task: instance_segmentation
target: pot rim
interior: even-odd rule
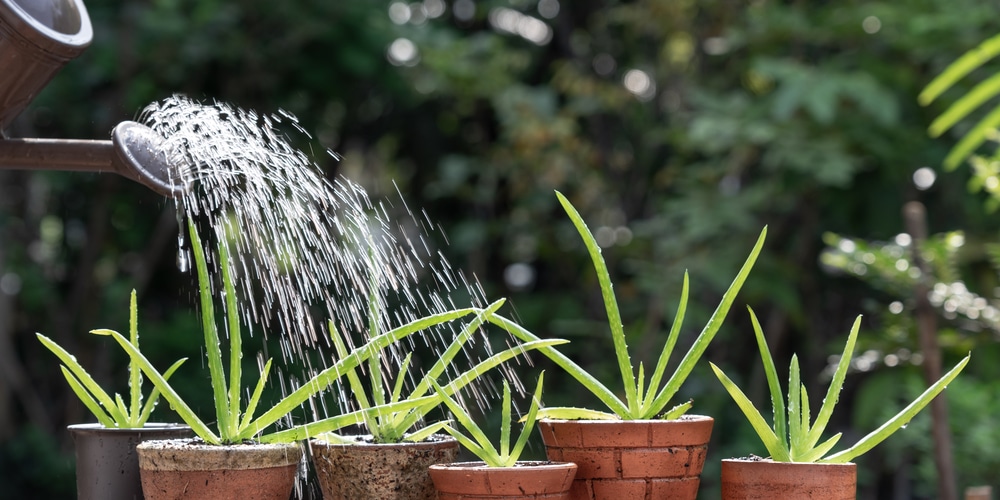
[[[431,436],[436,436],[433,440],[427,439],[415,442],[385,443],[375,443],[364,441],[342,443],[338,442],[330,442],[317,437],[313,437],[308,440],[310,446],[345,447],[364,447],[388,449],[393,448],[420,446],[433,446],[458,444],[458,440],[449,435],[443,435],[435,434]],[[349,439],[352,438],[358,438],[371,437],[370,433],[363,435],[358,435],[342,436]]]
[[[129,433],[159,431],[170,431],[174,430],[181,431],[187,431],[191,429],[187,424],[175,423],[147,422],[144,426],[132,428],[118,427],[107,427],[99,423],[72,424],[67,426],[67,430],[76,433],[98,432],[117,433]]]
[[[756,459],[740,458],[731,458],[722,460],[723,463],[728,463],[751,466],[754,464],[778,466],[795,466],[832,467],[845,466],[856,467],[856,463],[852,462],[838,463],[810,462],[787,462],[775,461],[770,458],[765,458],[761,457]]]
[[[539,423],[576,423],[590,425],[629,424],[672,424],[714,421],[714,418],[710,416],[693,414],[686,414],[674,420],[652,419],[613,419],[609,420],[601,419],[559,419],[545,418],[539,419]]]
[[[140,468],[146,470],[200,471],[209,470],[238,470],[293,466],[297,466],[302,459],[303,451],[298,442],[286,443],[244,443],[224,445],[210,445],[196,438],[152,440],[141,442],[136,448],[139,455]]]
[[[578,468],[577,464],[573,462],[562,462],[542,460],[522,460],[515,463],[515,466],[507,467],[494,467],[488,466],[482,461],[456,462],[445,464],[435,464],[430,466],[431,469],[440,470],[450,470],[463,469],[484,470],[501,471],[521,469],[531,469],[544,468],[551,469]]]

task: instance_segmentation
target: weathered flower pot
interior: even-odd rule
[[[539,425],[549,460],[564,462],[575,462],[579,467],[572,489],[572,500],[672,499],[691,500],[696,499],[714,419],[704,416],[687,415],[675,420],[606,421],[594,420],[540,420]]]
[[[168,441],[148,441],[137,446],[139,458],[143,491],[147,500],[176,499],[287,500],[293,489],[302,451],[297,443],[281,444],[261,444],[209,445],[199,440],[172,440]]]
[[[837,464],[795,463],[777,462],[767,459],[728,459],[722,461],[721,474],[722,500],[757,500],[784,498],[806,498],[814,500],[854,500],[856,496],[857,472],[855,463]]]
[[[519,462],[513,467],[487,467],[484,462],[467,462],[433,465],[428,469],[441,500],[528,499],[567,500],[571,498],[569,493],[578,465],[571,463],[541,462],[526,462]]]
[[[438,498],[428,470],[431,465],[455,462],[459,449],[458,441],[449,436],[436,435],[425,441],[416,443],[376,444],[366,441],[370,436],[361,437],[356,444],[333,444],[317,439],[310,440],[310,448],[314,466],[324,499],[377,500],[433,500]]]
[[[105,427],[99,423],[67,426],[75,444],[77,484],[77,498],[81,500],[143,499],[136,445],[147,440],[185,438],[193,435],[189,426],[177,424],[147,423],[144,428],[130,429]]]

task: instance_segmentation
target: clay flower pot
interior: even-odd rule
[[[570,500],[569,492],[578,466],[572,463],[540,462],[523,461],[512,467],[489,467],[483,462],[466,462],[432,465],[429,471],[440,500],[526,499]]]
[[[261,499],[287,500],[291,496],[302,451],[297,443],[271,444],[208,445],[199,440],[166,440],[162,441],[148,441],[137,446],[143,491],[147,500],[171,499],[227,499],[238,500]]]
[[[189,426],[177,424],[147,423],[143,428],[111,428],[95,423],[67,426],[75,444],[77,483],[77,496],[79,500],[136,499],[143,499],[138,458],[135,447],[142,441],[182,438],[193,436]]]
[[[548,458],[554,461],[575,462],[579,468],[572,490],[572,500],[673,499],[696,499],[714,420],[710,417],[690,415],[673,420],[604,421],[596,420],[557,420],[543,419],[539,423]]]
[[[415,443],[375,444],[361,439],[355,444],[332,444],[321,440],[313,439],[309,442],[314,466],[324,499],[381,500],[433,500],[438,497],[428,470],[431,465],[455,462],[459,448],[457,440],[449,436],[434,435],[429,440]]]
[[[768,459],[729,459],[722,461],[721,480],[722,500],[738,500],[789,498],[807,498],[815,500],[855,500],[857,473],[855,463],[835,464],[775,462]]]

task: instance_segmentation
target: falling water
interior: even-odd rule
[[[426,315],[461,307],[482,306],[488,302],[480,285],[457,271],[429,244],[427,234],[436,229],[425,214],[419,219],[404,205],[410,220],[394,221],[384,203],[374,203],[362,187],[344,178],[329,181],[311,159],[289,143],[287,128],[309,138],[294,116],[284,111],[271,115],[244,110],[222,103],[203,104],[178,96],[148,106],[139,119],[165,138],[163,146],[181,181],[193,187],[178,200],[179,216],[197,220],[212,268],[227,265],[234,277],[244,325],[256,325],[262,332],[279,333],[283,360],[301,362],[313,373],[333,360],[321,360],[316,367],[310,356],[317,346],[329,346],[326,320],[333,320],[349,341],[369,331],[369,297],[375,296],[379,308],[378,327],[381,332]],[[461,328],[461,324],[446,324],[419,337],[425,345],[440,353]],[[471,340],[465,349],[470,360],[491,355],[483,332],[482,340]],[[180,225],[178,264],[182,271],[192,267],[184,242],[184,224]],[[395,373],[403,357],[398,350],[383,358],[388,373]],[[227,244],[232,262],[218,262],[212,245]],[[314,418],[326,417],[326,401],[309,403]],[[492,387],[471,387],[469,393],[483,406],[481,391],[494,392]],[[352,410],[341,395],[338,411]],[[411,351],[419,341],[410,337],[405,348]],[[464,369],[454,365],[452,376]],[[279,376],[282,386],[290,380]]]

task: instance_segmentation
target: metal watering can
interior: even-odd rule
[[[132,121],[124,121],[113,128],[111,140],[24,139],[7,138],[4,131],[64,65],[77,56],[91,43],[93,32],[83,0],[0,0],[0,169],[114,172],[138,182],[167,197],[175,197],[184,191],[180,182],[170,178],[171,166],[158,146],[164,139],[149,127]]]

